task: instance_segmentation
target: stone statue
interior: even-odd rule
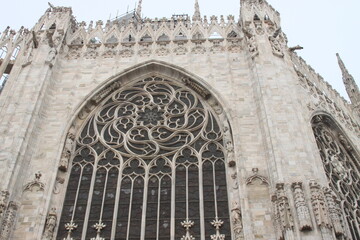
[[[57,208],[52,208],[49,213],[46,222],[44,232],[42,240],[51,240],[53,239],[53,235],[57,220],[56,209]]]
[[[59,166],[59,170],[66,172],[68,167],[68,162],[70,158],[72,152],[75,145],[75,135],[71,132],[69,132],[67,136],[67,137],[64,148],[62,153],[60,162]]]

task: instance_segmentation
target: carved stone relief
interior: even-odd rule
[[[18,203],[11,201],[9,204],[4,216],[1,226],[0,233],[0,240],[6,240],[10,239],[11,235],[12,232],[14,227],[15,219],[17,212],[19,206]]]
[[[324,240],[330,239],[334,239],[332,237],[331,227],[328,213],[328,209],[325,201],[325,197],[319,184],[317,183],[313,180],[311,180],[309,184],[311,193],[311,201],[316,221],[316,222],[320,229],[322,236]]]
[[[211,95],[210,92],[201,86],[193,80],[189,78],[185,78],[185,77],[181,79],[184,84],[192,89],[201,96],[206,99],[209,99]]]
[[[269,36],[269,41],[271,45],[272,49],[274,55],[280,57],[284,57],[284,55],[281,45],[278,40],[278,39],[273,36]]]
[[[60,192],[60,185],[64,183],[65,181],[65,179],[60,177],[57,177],[56,180],[55,185],[53,191],[54,194],[59,194]]]
[[[35,178],[24,186],[24,188],[23,192],[30,191],[44,191],[45,187],[45,182],[44,184],[41,180],[41,176],[42,176],[41,172],[37,172],[36,174],[35,172]]]
[[[272,199],[275,206],[274,208],[275,212],[274,214],[277,221],[275,224],[277,229],[278,239],[282,239],[289,240],[295,239],[294,230],[294,223],[293,216],[292,216],[288,198],[285,191],[283,183],[280,183],[276,184],[276,192]]]
[[[170,54],[170,50],[168,48],[164,47],[159,47],[161,48],[156,49],[156,51],[155,51],[158,56],[165,56],[169,54]]]
[[[250,28],[243,28],[243,31],[246,37],[246,39],[248,50],[250,54],[253,59],[259,54],[258,47],[256,40],[256,39]]]
[[[260,180],[262,184],[267,185],[269,185],[269,182],[267,178],[263,176],[262,177],[259,173],[258,174],[259,170],[258,168],[253,168],[252,171],[253,174],[249,177],[246,180],[246,185],[253,184],[253,181],[258,180]]]
[[[235,234],[234,237],[235,240],[240,240],[244,239],[243,230],[242,216],[240,207],[238,203],[239,202],[234,201],[232,205],[231,214],[231,220],[233,225],[234,233]]]
[[[337,238],[342,239],[344,238],[342,237],[346,237],[345,222],[340,206],[340,202],[336,195],[333,191],[328,188],[323,188],[324,192],[326,201],[328,207],[329,215],[333,229]]]
[[[310,215],[309,208],[308,208],[302,184],[301,182],[296,182],[292,184],[293,195],[294,195],[295,206],[299,222],[299,227],[301,231],[307,231],[312,230],[311,218]]]
[[[65,172],[67,171],[69,162],[71,155],[72,152],[75,146],[75,141],[74,143],[75,136],[73,132],[73,129],[70,129],[69,133],[67,135],[65,144],[61,157],[59,166],[59,170]]]
[[[194,47],[193,47],[191,51],[192,53],[197,54],[204,54],[206,52],[206,48],[199,45],[198,45]]]
[[[57,222],[57,217],[56,208],[51,208],[51,209],[48,214],[45,225],[44,232],[42,238],[42,240],[52,240],[53,238],[54,232]]]

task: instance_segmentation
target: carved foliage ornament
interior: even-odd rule
[[[305,195],[303,189],[302,183],[300,182],[296,182],[292,184],[292,186],[296,210],[299,222],[299,226],[301,231],[303,231],[312,230],[312,226],[311,221],[309,209],[306,202]]]
[[[276,190],[275,194],[272,198],[272,200],[274,204],[274,213],[276,221],[275,223],[277,235],[278,235],[278,239],[294,239],[294,231],[293,233],[294,222],[290,207],[288,198],[285,191],[283,183],[279,183],[277,184],[276,185]]]

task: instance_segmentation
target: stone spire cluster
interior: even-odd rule
[[[195,9],[194,14],[192,20],[195,21],[200,21],[201,19],[200,9],[199,5],[198,0],[195,0]]]
[[[337,53],[336,55],[338,60],[338,63],[342,72],[343,81],[347,92],[351,102],[354,106],[357,111],[360,111],[360,93],[359,88],[356,83],[354,78],[353,77],[348,71],[344,63],[340,57],[341,56]]]

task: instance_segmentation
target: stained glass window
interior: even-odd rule
[[[360,160],[357,156],[352,146],[334,122],[329,117],[320,115],[315,117],[312,122],[313,126],[313,130],[323,163],[324,168],[329,181],[330,186],[340,200],[343,214],[346,218],[349,229],[353,239],[360,239],[360,213],[359,209],[360,199]]]
[[[203,235],[207,239],[217,232],[212,222],[222,222],[220,232],[230,239],[230,228],[226,168],[224,156],[223,135],[216,116],[204,100],[191,90],[179,83],[154,76],[150,77],[118,90],[112,94],[89,116],[76,139],[76,148],[72,156],[70,176],[57,236],[59,240],[69,236],[75,239],[89,239],[98,236],[107,239],[129,240],[142,239],[156,240],[179,239],[187,234],[199,240]]]

